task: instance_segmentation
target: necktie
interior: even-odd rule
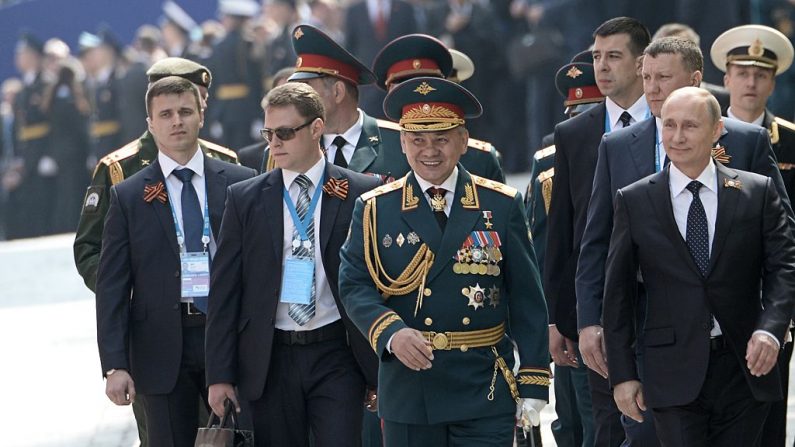
[[[333,164],[343,168],[347,168],[348,166],[344,156],[342,148],[344,147],[347,142],[340,134],[331,142],[336,148],[336,150]]]
[[[447,215],[445,214],[446,198],[445,200],[446,190],[443,188],[430,187],[427,191],[431,199],[431,205],[435,219],[443,232],[445,228],[447,220]]]
[[[182,220],[184,243],[187,252],[202,252],[204,248],[201,239],[202,239],[204,219],[197,193],[191,181],[194,174],[193,170],[186,168],[172,171],[172,174],[183,182],[181,196]],[[194,306],[201,312],[206,314],[208,302],[206,296],[193,298]]]
[[[374,26],[376,37],[378,40],[382,41],[386,40],[387,34],[387,26],[384,9],[385,5],[383,0],[378,0],[376,7],[377,8],[375,21]]]
[[[299,304],[293,303],[289,304],[288,315],[300,326],[304,325],[314,317],[316,304],[314,277],[311,294],[310,304]],[[311,184],[311,180],[301,173],[294,181],[300,188],[298,199],[296,205],[296,211],[300,219],[303,221],[308,212],[311,200],[309,193],[309,187]],[[306,231],[311,244],[309,248],[305,248],[302,243],[293,248],[293,255],[297,257],[314,259],[314,219],[310,218]],[[301,240],[296,228],[293,232],[293,240]]]
[[[692,193],[693,198],[688,212],[686,230],[686,242],[690,253],[693,259],[703,276],[705,277],[709,262],[709,248],[708,244],[709,238],[706,214],[702,203],[699,197],[699,190],[703,185],[698,181],[692,181],[687,185],[686,189]]]
[[[203,229],[203,215],[197,193],[191,181],[194,174],[192,170],[187,168],[172,171],[172,174],[179,179],[183,183],[181,195],[182,223],[185,242],[185,247],[187,252],[201,252],[204,248],[201,240]]]
[[[619,120],[621,123],[623,128],[629,127],[632,117],[627,111],[625,111],[620,115]]]

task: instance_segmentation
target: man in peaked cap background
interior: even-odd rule
[[[379,87],[388,91],[406,80],[421,76],[429,76],[448,78],[452,73],[454,59],[448,48],[440,40],[425,34],[411,34],[394,39],[380,51],[373,62],[373,70]],[[505,179],[498,157],[497,150],[488,142],[472,138],[468,140],[468,149],[460,160],[468,171],[480,176],[501,182]],[[395,122],[378,122],[385,129],[382,133],[385,147],[392,149],[399,147],[399,127]]]
[[[162,8],[163,16],[160,27],[162,32],[162,37],[164,48],[169,56],[178,57],[187,57],[189,48],[191,41],[191,34],[198,26],[194,19],[181,7],[174,1],[169,0],[163,3]]]
[[[147,129],[141,137],[102,158],[95,168],[91,184],[86,192],[73,248],[76,268],[90,290],[95,291],[95,287],[105,219],[109,205],[109,192],[111,187],[151,164],[157,157],[157,147],[151,134]],[[199,89],[206,109],[207,92],[211,84],[211,74],[207,68],[189,60],[180,58],[166,58],[154,64],[147,72],[150,83],[168,76],[180,76],[193,82]],[[207,156],[229,162],[238,163],[234,151],[204,140],[199,140],[200,147]],[[143,447],[147,446],[145,418],[141,404],[133,402],[133,409],[138,427],[139,437]]]
[[[776,76],[787,71],[793,61],[793,47],[788,38],[775,29],[759,25],[747,25],[733,28],[720,35],[714,42],[711,49],[711,59],[719,70],[725,71],[724,84],[730,95],[730,104],[725,116],[765,127],[768,131],[789,198],[795,194],[795,124],[773,115],[765,106],[776,86]],[[779,370],[785,398],[772,403],[762,434],[761,446],[783,445],[786,439],[787,397],[789,378],[789,365],[794,345],[789,341],[784,346],[779,357]]]
[[[582,362],[576,342],[550,331],[550,352],[555,365],[554,376],[556,422],[552,422],[551,429],[557,445],[561,447],[589,446],[594,445],[594,427],[587,368]],[[553,144],[537,150],[532,161],[531,179],[525,199],[528,219],[539,266],[539,270],[543,277],[544,259],[547,240],[547,217],[550,207],[555,173],[554,166],[556,149]],[[573,62],[586,58],[592,62],[591,51],[585,51],[575,56],[572,63],[566,64],[557,71],[555,82],[557,90],[564,98],[565,113],[571,118],[601,103],[605,99],[596,84],[593,65],[589,62]],[[547,302],[549,308],[559,305],[563,308],[548,311],[562,320],[570,320],[567,325],[576,325],[576,315],[567,308],[565,301]]]
[[[513,187],[470,174],[458,161],[465,151],[468,137],[464,119],[479,116],[482,108],[472,94],[459,85],[441,78],[420,77],[405,81],[389,93],[385,101],[385,114],[401,124],[401,144],[412,169],[405,177],[362,195],[355,208],[350,235],[341,253],[340,289],[347,312],[380,358],[378,410],[384,421],[385,446],[430,445],[482,446],[512,446],[517,409],[535,425],[548,397],[549,379],[545,305],[520,195]],[[518,376],[513,376],[514,340],[520,356]]]

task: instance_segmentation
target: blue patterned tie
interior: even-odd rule
[[[195,172],[188,168],[171,171],[173,175],[183,182],[181,196],[182,222],[183,230],[185,241],[185,247],[187,252],[202,252],[204,249],[202,239],[204,219],[197,193],[191,181]],[[206,314],[207,310],[207,297],[193,297],[194,305],[197,309]]]
[[[686,189],[692,193],[693,198],[688,212],[686,230],[686,242],[690,253],[702,276],[706,276],[709,260],[709,240],[708,225],[705,211],[702,203],[699,197],[699,190],[703,185],[698,181],[692,181],[687,185]]]
[[[311,293],[310,304],[299,304],[293,303],[289,304],[288,314],[299,326],[303,326],[313,318],[315,314],[316,302],[314,278]],[[296,209],[299,218],[303,221],[308,212],[311,200],[309,193],[309,188],[311,184],[311,180],[301,173],[293,182],[300,188]],[[293,247],[293,256],[303,258],[314,259],[314,219],[310,216],[306,231],[311,244],[309,248],[305,248],[302,243],[297,247]],[[300,240],[299,232],[295,228],[293,231],[293,240]]]

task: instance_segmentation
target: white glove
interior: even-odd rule
[[[529,431],[531,426],[540,426],[540,413],[547,402],[543,400],[531,398],[522,398],[517,406],[517,414],[516,412],[517,425]]]

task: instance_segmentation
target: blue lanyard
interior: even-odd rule
[[[169,197],[168,201],[172,214],[176,231],[177,241],[181,252],[186,251],[185,246],[185,239],[178,220],[173,204],[173,195],[168,186],[168,182],[165,182],[167,191]],[[206,186],[206,181],[205,183],[205,195],[203,219],[203,232],[201,241],[202,241],[204,252],[206,252],[210,241],[210,224],[208,210],[208,200]],[[187,186],[183,182],[183,188]]]
[[[283,193],[284,201],[291,215],[295,227],[302,241],[309,241],[308,232],[309,223],[313,218],[314,210],[317,205],[325,176],[325,171],[321,175],[319,183],[316,188],[310,203],[310,206],[303,220],[299,217],[294,204],[289,194],[288,189],[284,186]]]
[[[657,130],[655,124],[655,147],[654,151],[655,155],[655,172],[660,172],[661,170],[661,166],[659,149],[661,144],[661,142],[659,138],[659,134]]]

